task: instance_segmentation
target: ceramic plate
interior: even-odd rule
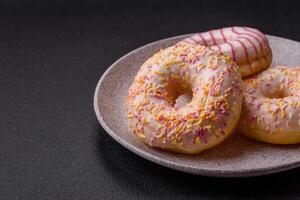
[[[127,54],[111,65],[103,75],[97,85],[94,98],[94,108],[98,119],[100,123],[109,135],[126,148],[144,158],[166,167],[185,172],[200,175],[220,177],[233,177],[254,176],[274,173],[294,168],[300,166],[300,145],[292,145],[286,146],[266,144],[243,137],[236,133],[231,136],[218,146],[214,148],[195,155],[185,155],[163,151],[151,148],[143,144],[128,128],[124,102],[128,89],[140,67],[143,62],[154,53],[160,49],[172,45],[190,35],[182,35],[154,42],[137,49]],[[273,61],[272,66],[281,64],[291,66],[300,64],[300,43],[291,40],[273,36],[268,36],[269,41],[273,52]]]

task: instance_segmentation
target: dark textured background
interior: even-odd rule
[[[108,136],[98,123],[93,110],[93,93],[98,80],[107,67],[125,53],[150,42],[175,35],[207,30],[213,28],[232,25],[243,25],[255,27],[267,33],[300,41],[300,23],[299,4],[295,1],[268,1],[264,4],[257,1],[178,1],[109,1],[47,0],[43,1],[25,0],[0,1],[0,157],[0,199],[177,199],[253,199],[257,197],[279,199],[290,197],[300,198],[300,191],[299,187],[300,173],[299,169],[270,176],[252,178],[234,179],[211,178],[189,175],[158,166],[139,157],[122,147]]]

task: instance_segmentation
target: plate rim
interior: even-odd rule
[[[178,35],[151,42],[147,44],[128,52],[124,55],[118,59],[105,70],[98,82],[95,89],[93,101],[95,114],[99,122],[107,134],[111,136],[117,142],[130,151],[143,158],[157,164],[174,170],[196,175],[208,176],[213,177],[248,177],[266,175],[280,172],[296,168],[300,166],[300,160],[298,161],[283,164],[274,166],[268,167],[249,169],[245,169],[235,170],[231,171],[229,170],[202,168],[200,169],[196,167],[183,165],[171,160],[167,160],[136,147],[132,143],[128,142],[123,139],[110,128],[102,117],[100,110],[99,99],[98,95],[102,84],[105,78],[120,61],[124,59],[128,56],[148,47],[155,44],[174,39],[186,37],[196,33],[190,33],[188,34]],[[271,37],[277,40],[286,40],[299,43],[299,42],[294,40],[272,35],[267,35],[267,37]]]

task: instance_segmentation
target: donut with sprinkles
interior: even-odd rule
[[[291,68],[283,66],[277,66],[277,67],[269,69],[249,79],[246,79],[243,85],[243,94],[244,98],[241,118],[237,127],[239,132],[251,138],[268,143],[279,144],[294,144],[300,142],[300,67],[295,67]]]
[[[268,39],[266,37],[263,33],[256,29],[251,28],[247,27],[241,27],[233,26],[235,27],[230,27],[218,29],[200,33],[195,34],[183,40],[183,41],[191,44],[209,46],[214,49],[219,51],[224,54],[231,56],[240,68],[241,76],[244,77],[255,74],[269,67],[272,61],[272,51],[269,45]]]
[[[240,115],[242,102],[241,87],[242,80],[237,66],[230,57],[208,47],[180,42],[175,45],[159,51],[147,60],[141,67],[129,89],[125,104],[127,110],[129,121],[129,127],[135,135],[139,137],[143,142],[151,147],[177,152],[189,154],[194,154],[213,147],[223,141],[232,131],[237,123]],[[177,97],[185,93],[191,93],[191,101],[184,105],[179,107],[174,107]]]

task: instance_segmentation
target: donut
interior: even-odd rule
[[[245,27],[236,27],[231,27],[223,28],[195,34],[183,40],[183,41],[191,44],[208,46],[214,49],[219,51],[224,54],[231,56],[240,68],[241,75],[243,78],[252,75],[261,71],[269,67],[272,61],[272,51],[269,45],[268,39],[266,37],[263,33],[256,29]]]
[[[142,65],[129,89],[125,104],[129,120],[129,127],[143,142],[151,147],[177,152],[188,154],[194,154],[210,148],[220,143],[230,134],[237,123],[240,114],[242,101],[241,90],[241,84],[242,80],[237,66],[229,56],[220,54],[219,52],[204,46],[190,44],[182,42],[162,50],[152,56]],[[177,98],[185,93],[192,93],[190,102],[178,108],[174,107]]]
[[[294,144],[300,142],[300,67],[289,68],[284,66],[277,66],[277,67],[269,69],[249,79],[246,79],[243,85],[243,94],[244,98],[241,118],[237,127],[238,131],[244,135],[257,140],[264,142],[276,144]]]

